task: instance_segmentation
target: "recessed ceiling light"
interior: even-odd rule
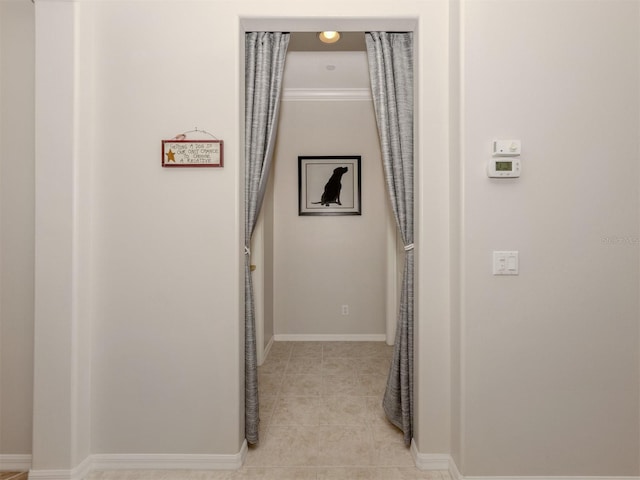
[[[336,43],[340,38],[340,33],[336,31],[325,31],[318,34],[319,39],[324,43],[329,43],[327,44]]]

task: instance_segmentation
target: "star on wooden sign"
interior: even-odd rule
[[[174,154],[171,149],[166,154],[167,158],[167,162],[174,162],[175,164],[175,158]]]

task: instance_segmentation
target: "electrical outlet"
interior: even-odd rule
[[[342,315],[349,315],[349,305],[342,305],[341,309]]]

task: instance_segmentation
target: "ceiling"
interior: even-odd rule
[[[341,38],[336,44],[323,44],[318,38],[318,33],[310,32],[292,32],[286,58],[283,85],[283,89],[369,89],[368,66],[367,62],[365,41],[363,32],[341,32]]]

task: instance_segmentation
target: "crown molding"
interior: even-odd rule
[[[386,339],[386,334],[275,334],[273,338],[276,341],[350,341],[354,342],[361,341],[371,341],[384,342]]]
[[[285,88],[282,93],[282,101],[372,101],[370,89],[366,88]]]

